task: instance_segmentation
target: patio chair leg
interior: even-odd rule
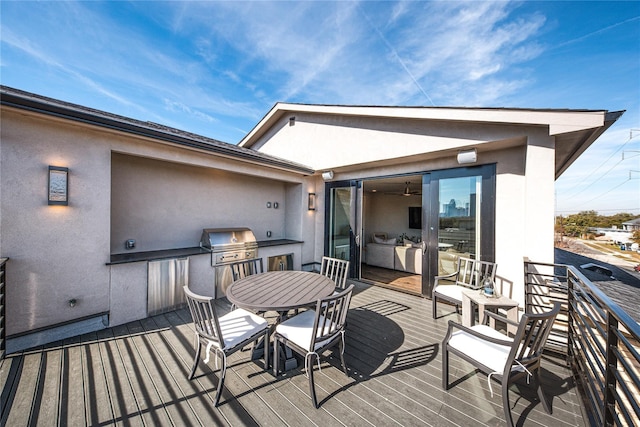
[[[506,422],[509,427],[513,427],[514,425],[511,412],[508,393],[509,386],[509,382],[505,381],[502,385],[502,392],[503,408]]]
[[[436,308],[436,297],[434,294],[432,297],[432,315],[433,319],[437,319]]]
[[[541,383],[538,369],[536,369],[533,374],[534,376],[534,381],[536,382],[537,386],[537,392],[539,399],[540,399],[545,410],[548,414],[552,414],[552,410],[551,406],[542,389],[542,385]]]
[[[273,346],[273,354],[274,358],[273,365],[273,373],[275,377],[277,377],[279,373],[279,359],[280,361],[279,352],[279,340],[277,337],[274,339]]]
[[[196,344],[196,352],[194,360],[193,366],[189,375],[188,378],[190,380],[193,378],[198,365],[201,351],[201,344],[199,339],[198,337]]]
[[[311,399],[315,408],[318,408],[317,396],[315,390],[313,373],[314,367],[314,355],[312,352],[305,357],[309,359],[307,364],[308,368],[308,374],[310,390]]]
[[[226,373],[226,359],[224,356],[222,359],[222,368],[220,372],[219,384],[218,385],[215,400],[213,405],[217,407],[219,403],[224,382]],[[217,356],[217,351],[216,353],[216,358]]]
[[[348,373],[347,367],[344,356],[344,343],[341,341],[339,344],[339,348],[340,354],[343,370],[346,376],[350,375]]]
[[[442,387],[444,390],[448,390],[449,386],[449,353],[446,349],[446,345],[442,346],[444,347],[442,355]]]

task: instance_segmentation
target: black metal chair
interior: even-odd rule
[[[494,262],[481,261],[463,257],[459,257],[456,262],[456,271],[450,274],[435,277],[432,293],[432,315],[435,320],[437,317],[437,300],[446,301],[456,306],[456,313],[462,302],[462,289],[480,289],[482,286],[481,280],[488,277],[494,282],[497,266]]]
[[[346,364],[344,358],[344,340],[346,317],[354,285],[350,285],[347,289],[341,292],[317,301],[315,310],[307,310],[277,325],[274,336],[274,374],[278,376],[279,360],[279,344],[282,343],[305,358],[305,369],[309,378],[310,394],[314,407],[319,408],[315,390],[313,370],[314,359],[318,359],[323,352],[335,346],[339,346],[341,362],[345,375],[348,375]]]
[[[269,327],[267,321],[261,317],[242,309],[236,309],[218,318],[212,297],[197,295],[184,286],[184,291],[194,324],[196,341],[196,352],[192,369],[188,378],[192,379],[199,362],[202,346],[206,346],[206,357],[204,362],[208,364],[211,349],[215,350],[216,356],[220,353],[222,360],[222,368],[215,398],[214,405],[218,405],[225,378],[227,363],[227,356],[232,354],[241,349],[246,345],[263,337],[265,343],[269,343]],[[269,351],[264,351],[264,368],[268,370],[269,358]]]
[[[501,383],[504,415],[508,425],[513,427],[513,423],[508,394],[510,385],[519,378],[526,376],[532,376],[537,385],[537,393],[547,413],[551,414],[551,407],[542,390],[539,374],[540,363],[545,344],[560,309],[560,302],[555,302],[553,308],[548,312],[537,314],[524,314],[520,322],[512,322],[496,313],[486,312],[482,324],[469,327],[450,321],[447,333],[442,344],[442,388],[449,390],[449,352],[465,360],[487,375],[491,392],[491,379]],[[485,324],[490,316],[508,324],[517,325],[518,329],[513,338],[507,336]]]
[[[346,281],[349,270],[349,261],[323,256],[322,260],[320,273],[334,281],[338,291],[344,290],[346,287]]]
[[[233,281],[236,281],[240,279],[254,274],[258,274],[263,272],[263,262],[262,258],[253,258],[255,259],[246,260],[235,262],[230,265],[232,273]]]

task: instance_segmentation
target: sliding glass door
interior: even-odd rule
[[[359,277],[360,241],[360,235],[359,230],[361,222],[361,210],[358,206],[358,202],[361,198],[361,184],[355,180],[347,182],[339,182],[327,184],[327,194],[326,205],[328,209],[325,225],[325,254],[331,257],[350,261],[350,272],[349,277]]]
[[[423,225],[423,238],[427,244],[423,258],[423,295],[430,296],[435,276],[448,274],[455,271],[457,258],[465,257],[494,262],[495,198],[495,165],[487,165],[478,167],[462,168],[431,172],[423,181]]]

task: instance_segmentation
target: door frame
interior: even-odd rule
[[[332,190],[338,188],[351,188],[349,220],[350,231],[349,229],[349,269],[348,278],[360,279],[360,265],[361,253],[360,240],[362,225],[362,180],[345,180],[325,183],[325,209],[324,232],[324,248],[323,252],[325,256],[330,256],[330,242],[332,206]]]
[[[485,261],[495,262],[495,214],[496,192],[496,163],[491,164],[438,170],[424,172],[423,179],[423,219],[422,226],[423,240],[426,244],[426,249],[423,253],[422,295],[430,299],[431,297],[435,277],[438,271],[438,235],[440,202],[439,197],[439,181],[442,179],[461,178],[475,176],[480,176],[482,187],[480,206],[480,260]],[[434,253],[437,256],[429,256]]]

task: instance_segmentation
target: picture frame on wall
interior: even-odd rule
[[[410,207],[408,208],[409,218],[409,228],[412,229],[422,229],[421,218],[422,220],[422,208],[420,207]]]

